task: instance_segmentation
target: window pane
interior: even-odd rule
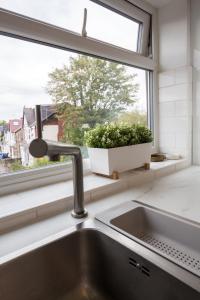
[[[0,0],[0,7],[34,18],[57,26],[62,27],[75,32],[81,33],[82,29],[84,9],[90,1],[88,0],[41,0],[28,1],[26,0]]]
[[[138,32],[139,28],[139,24],[121,15],[103,7],[94,3],[90,2],[88,6],[87,30],[87,35],[94,38],[135,52],[137,51]]]
[[[51,164],[47,158],[37,160],[29,155],[28,145],[36,136],[34,108],[36,104],[40,104],[42,108],[43,137],[50,140],[59,141],[81,145],[84,157],[87,157],[87,152],[83,144],[84,131],[99,124],[116,122],[137,123],[147,124],[146,85],[145,71],[115,63],[49,47],[6,37],[0,36],[0,63],[1,67],[0,74],[0,173],[5,173],[45,166]],[[70,158],[61,158],[62,163]]]
[[[84,14],[84,8],[87,8],[88,13],[86,30],[88,36],[132,51],[137,51],[137,45],[139,24],[121,15],[92,2],[91,0],[50,0],[46,1],[36,0],[32,1],[22,0],[0,0],[0,7],[40,20],[59,26],[78,33],[82,35],[82,30]]]

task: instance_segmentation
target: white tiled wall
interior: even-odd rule
[[[160,151],[171,154],[178,154],[185,158],[191,159],[192,125],[192,67],[183,67],[168,71],[159,73],[159,141]]]
[[[200,31],[200,13],[199,15],[200,7],[200,1],[198,0],[192,0],[191,3],[191,53],[193,68],[193,163],[199,165],[200,165],[200,37],[199,33]]]
[[[194,74],[193,91],[193,163],[199,165],[200,165],[200,70],[198,70],[194,65],[194,71],[193,76]]]

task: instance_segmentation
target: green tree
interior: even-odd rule
[[[132,110],[134,111],[126,112],[122,112],[119,116],[117,120],[116,118],[116,123],[125,123],[131,125],[135,124],[139,124],[142,125],[147,126],[147,114],[143,112],[139,112],[138,110]]]
[[[6,125],[6,121],[4,120],[0,120],[0,127],[2,125]]]
[[[116,118],[118,114],[124,111],[136,101],[137,99],[138,84],[135,83],[135,74],[132,75],[127,73],[125,66],[115,63],[99,59],[93,58],[87,56],[79,55],[77,58],[70,58],[70,65],[65,65],[59,69],[58,68],[49,74],[49,81],[47,87],[47,91],[51,96],[53,101],[57,106],[58,116],[64,120],[65,130],[65,140],[81,145],[83,141],[83,135],[86,128],[92,128],[97,124],[103,124]]]
[[[1,133],[0,131],[0,142],[2,142],[4,134],[3,130]],[[6,121],[4,120],[0,120],[0,126],[5,125],[6,125]]]

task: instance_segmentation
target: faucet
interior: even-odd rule
[[[32,156],[36,158],[40,158],[44,156],[49,156],[51,160],[55,160],[54,158],[58,157],[61,155],[68,155],[72,156],[73,170],[73,176],[74,198],[74,208],[71,214],[75,218],[83,218],[87,216],[87,211],[84,207],[84,199],[83,176],[83,167],[81,151],[79,147],[72,145],[68,145],[61,143],[46,140],[42,139],[42,129],[41,114],[41,110],[40,105],[36,105],[36,124],[37,138],[32,141],[29,146],[29,151]]]

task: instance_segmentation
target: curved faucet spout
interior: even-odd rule
[[[73,175],[74,197],[74,208],[72,212],[72,216],[76,218],[83,218],[87,216],[87,212],[84,206],[84,199],[83,176],[83,167],[81,151],[79,147],[71,145],[68,145],[60,143],[44,140],[41,138],[37,138],[30,143],[29,150],[31,155],[36,158],[40,158],[47,155],[47,156],[52,157],[59,155],[68,155],[72,156],[73,160]]]

